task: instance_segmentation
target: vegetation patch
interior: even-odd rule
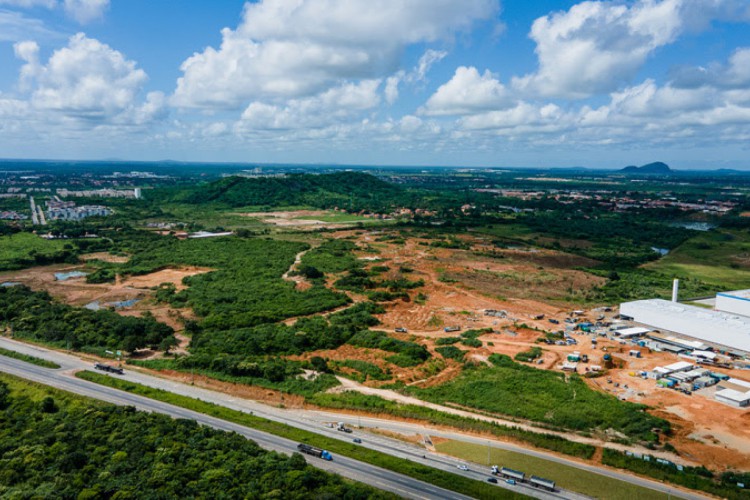
[[[653,430],[670,431],[669,422],[645,413],[646,406],[620,401],[609,395],[594,391],[577,375],[567,376],[561,373],[537,369],[515,363],[507,356],[493,354],[490,359],[494,366],[469,366],[457,377],[442,385],[426,388],[410,387],[405,389],[408,393],[427,400],[443,404],[449,402],[482,410],[543,423],[560,428],[583,431],[612,429],[626,436],[648,442],[658,442],[658,436]]]
[[[16,351],[10,350],[4,348],[0,348],[0,355],[16,359],[46,368],[55,369],[62,368],[59,364],[47,360],[21,353]]]
[[[602,459],[603,464],[625,469],[646,476],[696,490],[704,491],[719,497],[734,499],[747,498],[748,490],[738,486],[738,483],[750,486],[750,473],[740,473],[729,471],[717,476],[705,467],[685,467],[680,471],[672,464],[657,463],[652,456],[648,462],[642,458],[630,457],[616,450],[604,449]]]
[[[172,328],[155,320],[152,315],[146,314],[142,317],[126,317],[107,310],[94,311],[82,308],[75,308],[55,301],[45,292],[35,292],[24,286],[0,287],[0,325],[11,329],[14,336],[59,347],[102,354],[106,350],[120,350],[131,352],[144,347],[165,348],[175,344],[174,332]]]
[[[542,356],[542,349],[538,347],[533,347],[528,350],[520,352],[515,355],[514,358],[516,361],[525,362],[531,362],[537,359]]]
[[[453,359],[457,361],[462,362],[467,351],[463,350],[451,345],[448,346],[438,347],[434,350],[442,356],[447,359]]]

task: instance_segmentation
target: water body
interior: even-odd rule
[[[117,301],[109,303],[106,303],[104,306],[118,308],[116,309],[130,307],[140,301],[140,299],[128,299],[130,300],[121,301]]]
[[[117,309],[131,307],[142,299],[128,299],[130,300],[118,301],[110,302],[102,304],[98,301],[94,301],[89,303],[84,306],[84,308],[95,311],[101,310],[103,308],[109,308],[111,307]]]
[[[65,281],[69,279],[77,278],[86,277],[89,273],[78,271],[70,271],[72,272],[58,273],[54,273],[55,280],[60,281]]]
[[[691,230],[704,231],[702,232],[709,231],[715,228],[716,224],[705,222],[676,222],[671,224],[672,227],[680,227]]]

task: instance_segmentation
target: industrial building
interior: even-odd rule
[[[643,324],[653,328],[665,330],[727,348],[750,352],[750,316],[743,316],[733,313],[708,309],[660,299],[651,299],[622,303],[620,307],[620,314],[632,318],[635,322]],[[705,346],[700,343],[691,343],[687,341],[681,341],[675,337],[659,336],[659,342],[669,341],[681,343],[681,347],[691,350],[705,350]],[[654,334],[650,333],[649,337],[654,339]]]
[[[741,392],[731,389],[723,389],[715,393],[715,399],[720,402],[736,407],[741,408],[747,407],[750,403],[750,392]]]
[[[750,290],[741,290],[737,291],[716,293],[715,309],[719,311],[750,317]]]

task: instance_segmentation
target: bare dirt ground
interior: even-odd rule
[[[331,216],[330,212],[319,210],[298,210],[295,211],[257,212],[243,213],[235,214],[242,216],[256,218],[265,223],[274,225],[283,228],[291,228],[301,230],[312,230],[321,228],[332,229],[342,229],[348,227],[352,223],[333,223],[315,219],[311,217]]]
[[[116,263],[125,263],[131,258],[127,256],[120,256],[111,254],[108,252],[98,252],[81,255],[80,254],[79,259],[83,261],[98,260],[103,262]]]
[[[312,284],[306,280],[304,276],[296,275],[291,275],[292,272],[297,270],[301,262],[303,255],[309,251],[309,249],[300,252],[295,256],[295,260],[286,272],[282,275],[282,279],[295,283],[295,288],[300,291],[304,291],[311,288]]]
[[[386,313],[377,315],[382,324],[378,328],[392,333],[396,327],[407,328],[408,336],[425,345],[434,353],[435,338],[459,336],[460,332],[444,332],[444,326],[460,326],[462,330],[490,328],[494,331],[482,336],[483,346],[477,349],[455,344],[459,348],[467,351],[466,359],[483,363],[492,352],[512,356],[533,346],[542,346],[543,354],[537,368],[559,370],[567,355],[575,351],[588,355],[589,364],[579,364],[579,372],[585,373],[587,365],[604,365],[604,348],[622,367],[609,370],[606,376],[586,380],[590,386],[619,398],[649,405],[652,413],[670,421],[675,429],[668,441],[680,451],[682,461],[701,463],[720,470],[730,467],[746,471],[750,464],[750,411],[731,408],[697,393],[690,396],[671,390],[657,388],[654,380],[647,380],[634,376],[637,372],[676,362],[680,359],[671,354],[642,349],[642,358],[630,357],[627,352],[635,347],[599,337],[595,347],[587,335],[576,336],[578,345],[567,346],[539,344],[535,342],[542,332],[563,329],[563,319],[578,306],[563,299],[569,295],[568,290],[559,291],[570,286],[582,290],[599,285],[600,279],[569,268],[591,264],[580,257],[562,252],[517,250],[500,250],[501,257],[483,257],[465,250],[433,248],[419,244],[419,239],[409,238],[401,245],[378,241],[373,233],[347,231],[336,234],[340,237],[358,234],[360,247],[375,247],[378,251],[379,264],[392,268],[385,276],[393,278],[400,266],[410,267],[414,272],[402,274],[410,280],[423,279],[426,284],[412,293],[412,300],[388,303]],[[406,383],[427,386],[444,383],[460,373],[460,365],[449,360],[444,370],[431,377],[423,377],[413,368],[400,369],[393,374]],[[373,350],[351,350],[349,345],[333,351],[322,351],[314,354],[333,359],[362,359],[384,367],[385,353],[377,353]],[[366,382],[347,389],[362,391],[377,390],[379,382]],[[484,315],[485,309],[506,310],[509,317],[503,319]],[[489,273],[487,281],[465,279],[473,275]],[[593,321],[599,313],[587,313],[581,320]],[[417,304],[416,293],[423,293],[427,298]],[[750,379],[747,373],[729,373],[736,377]],[[560,321],[559,325],[549,324],[549,317]],[[540,321],[531,318],[544,313]],[[521,277],[508,280],[503,275]],[[363,252],[360,257],[373,256]]]
[[[187,287],[182,283],[184,278],[213,271],[213,269],[193,266],[182,266],[178,268],[169,268],[144,275],[130,277],[122,282],[121,286],[125,288],[138,288],[145,289],[158,286],[163,283],[173,283],[179,291]]]

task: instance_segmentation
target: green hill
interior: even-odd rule
[[[181,194],[178,201],[194,204],[212,203],[230,207],[253,206],[279,207],[304,205],[322,208],[338,207],[356,209],[377,209],[387,207],[405,194],[403,188],[388,183],[368,174],[355,172],[341,172],[330,174],[319,175],[307,174],[293,174],[282,177],[250,178],[240,177],[230,177],[194,188]]]

